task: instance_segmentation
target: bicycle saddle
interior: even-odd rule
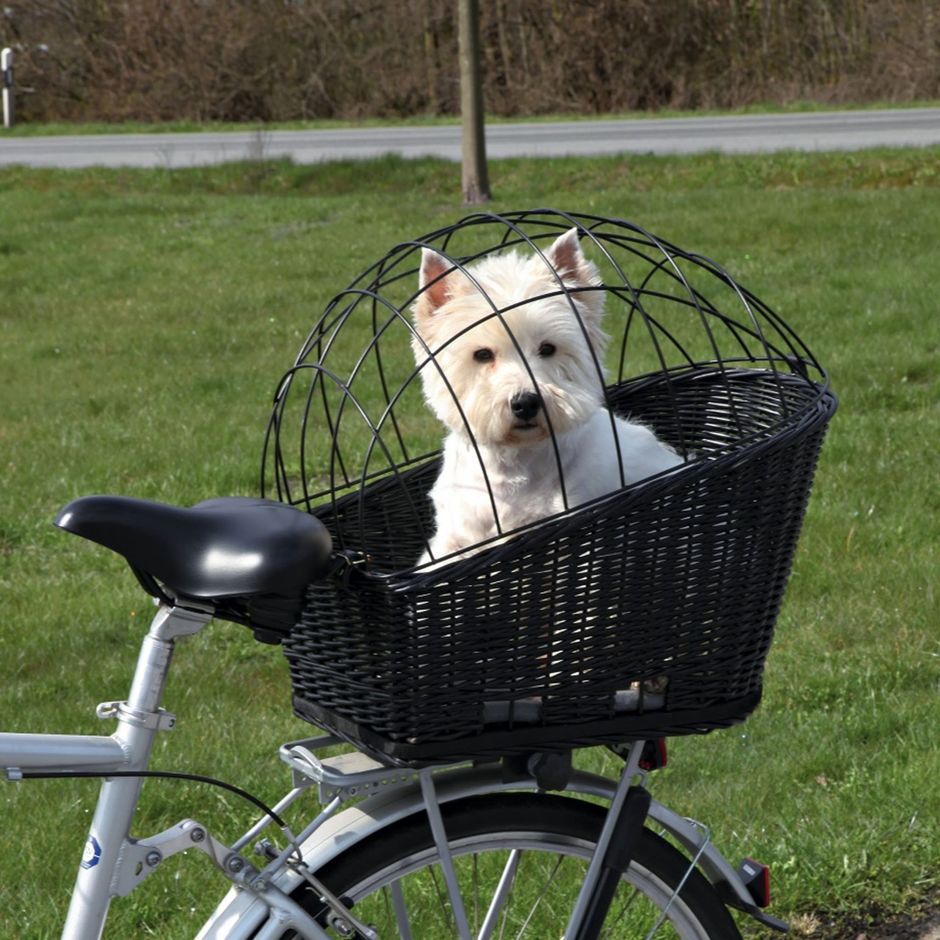
[[[328,569],[332,550],[331,536],[319,518],[284,504],[268,500],[236,497],[212,499],[187,508],[120,496],[87,496],[72,501],[60,511],[55,520],[56,526],[102,545],[122,555],[140,577],[140,572],[158,581],[176,595],[197,599],[300,594],[308,583]]]

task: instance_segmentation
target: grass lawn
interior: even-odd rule
[[[940,562],[940,336],[935,283],[940,266],[940,149],[845,154],[503,161],[491,165],[496,210],[542,205],[625,217],[682,246],[714,257],[790,322],[829,370],[842,405],[829,433],[766,679],[764,704],[744,727],[673,742],[671,765],[654,780],[654,793],[670,806],[709,823],[716,843],[731,857],[752,853],[774,869],[775,915],[793,919],[803,936],[833,936],[832,919],[856,911],[880,918],[936,904],[940,888],[940,621],[936,581]],[[79,494],[111,492],[184,503],[224,494],[257,494],[263,431],[275,385],[327,300],[392,245],[458,218],[459,167],[441,162],[388,160],[307,167],[279,163],[178,170],[0,171],[0,486],[0,728],[102,734],[93,705],[124,696],[151,607],[119,559],[51,527],[55,510]],[[272,802],[289,785],[275,748],[310,728],[290,715],[287,670],[280,654],[235,625],[219,623],[179,649],[165,704],[180,717],[177,730],[158,739],[154,765],[232,779]],[[93,805],[95,785],[82,780],[0,785],[0,935],[29,938],[56,937]],[[222,893],[202,857],[170,860],[139,893],[113,904],[110,937],[190,937]],[[179,801],[223,838],[234,839],[252,811],[217,790],[188,784],[148,782],[138,834],[163,829],[180,819]]]

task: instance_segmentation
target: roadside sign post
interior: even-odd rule
[[[13,82],[13,50],[5,47],[0,54],[0,73],[2,73],[2,95],[3,123],[5,128],[13,127],[14,119]]]

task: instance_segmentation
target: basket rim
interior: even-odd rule
[[[838,398],[828,387],[817,386],[807,380],[807,385],[815,385],[817,393],[798,410],[785,417],[773,431],[736,440],[733,444],[703,458],[694,459],[566,510],[540,519],[512,531],[477,544],[472,555],[465,557],[443,557],[421,565],[415,564],[390,571],[373,568],[361,563],[354,552],[347,552],[348,567],[356,570],[356,576],[377,584],[394,593],[413,591],[475,576],[498,559],[500,550],[514,555],[526,550],[531,542],[563,536],[566,529],[583,523],[586,518],[602,514],[615,504],[621,512],[644,500],[658,497],[686,484],[690,478],[710,479],[798,438],[811,429],[828,422],[838,407]],[[347,500],[351,502],[360,499],[362,488],[356,485],[349,493],[306,509],[314,515],[331,514]],[[657,373],[629,380],[614,387],[652,385],[662,374]],[[409,469],[418,470],[440,457],[439,451],[415,459]],[[768,373],[761,370],[741,369],[737,373],[756,377]],[[389,473],[383,473],[368,486],[376,486],[391,479]]]
[[[733,363],[751,363],[751,367],[725,368],[726,363],[702,361],[670,367],[666,370],[652,370],[605,386],[605,407],[609,407],[611,396],[621,389],[642,390],[645,385],[653,386],[662,382],[694,380],[718,374],[740,378],[772,374],[777,382],[802,381],[803,387],[815,389],[815,395],[807,399],[803,406],[790,414],[783,415],[777,425],[782,428],[795,419],[813,411],[824,398],[837,399],[831,389],[828,373],[821,369],[821,381],[810,380],[796,363],[787,362],[796,372],[783,373],[775,369],[759,369],[753,367],[753,360],[741,357]],[[326,487],[314,492],[304,492],[292,498],[287,490],[277,486],[277,497],[281,502],[313,512],[326,506],[317,501],[328,497],[333,507],[343,499],[370,484],[378,483],[392,474],[388,468],[381,468],[343,486]],[[438,447],[395,464],[395,471],[415,469],[432,462],[441,456],[444,448]],[[718,454],[738,452],[749,443],[772,438],[777,432],[764,430],[740,437],[731,445],[721,448]],[[331,377],[330,372],[318,363],[305,363],[302,367],[293,366],[285,375],[285,379],[300,368],[316,371]],[[262,480],[262,495],[266,491],[265,480]],[[280,484],[280,476],[274,481]],[[637,486],[643,481],[630,485]],[[337,496],[343,490],[348,491]]]

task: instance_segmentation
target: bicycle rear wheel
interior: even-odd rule
[[[550,938],[562,935],[599,835],[606,812],[605,808],[573,798],[542,794],[512,793],[472,797],[442,805],[442,814],[468,920],[473,937],[514,938]],[[335,893],[352,903],[359,920],[376,928],[379,936],[435,940],[458,936],[436,849],[426,817],[422,813],[383,829],[342,854],[315,874]],[[676,848],[645,828],[634,858],[617,891],[601,936],[611,938],[680,938],[684,940],[740,940],[736,924],[708,882]],[[305,885],[294,896],[327,925],[321,903]],[[507,887],[500,902],[497,887],[502,880]],[[349,936],[334,928],[334,936]]]

